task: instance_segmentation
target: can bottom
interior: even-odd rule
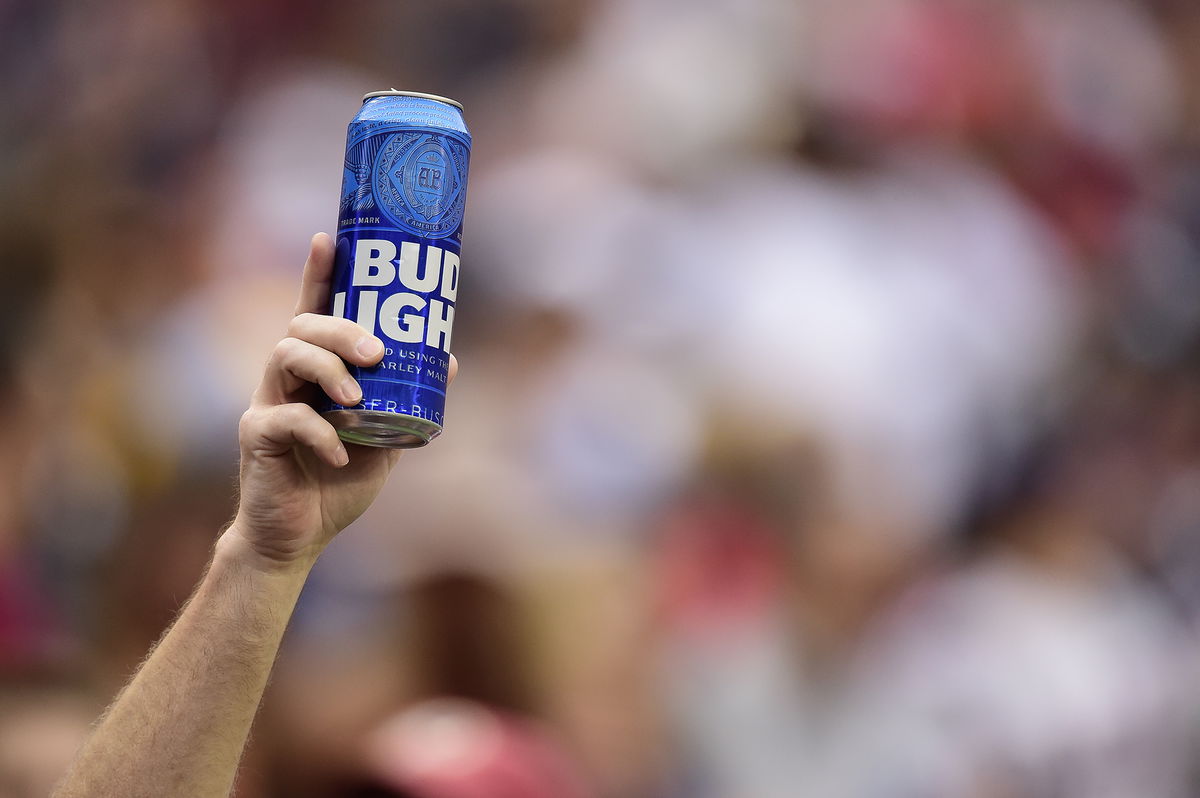
[[[350,443],[375,447],[404,449],[423,447],[442,432],[442,426],[418,417],[396,413],[365,410],[331,410],[322,414],[336,430],[340,439]]]

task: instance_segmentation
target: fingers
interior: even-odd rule
[[[278,343],[268,362],[262,383],[254,398],[254,404],[271,405],[284,403],[307,383],[317,383],[331,399],[343,405],[350,406],[356,405],[362,398],[361,387],[350,374],[341,358],[333,352],[297,338],[288,337]]]
[[[369,366],[378,362],[384,354],[383,343],[349,320],[310,313],[305,313],[295,317],[289,326],[288,337],[279,343],[268,361],[262,382],[254,396],[255,404],[279,404],[289,401],[297,390],[310,381],[318,383],[330,397],[342,404],[356,404],[361,398],[361,390],[351,377],[342,360],[360,366]]]
[[[348,371],[343,361],[364,367],[376,364],[384,354],[384,343],[349,320],[309,313],[294,318],[289,326],[289,336],[278,343],[268,361],[262,382],[254,395],[254,405],[269,405],[287,403],[306,383],[316,383],[336,402],[349,406],[357,405],[362,397],[361,388]],[[448,384],[453,382],[458,372],[458,359],[451,353],[448,371]]]
[[[384,354],[383,342],[350,320],[313,313],[305,313],[295,317],[289,325],[288,335],[333,352],[348,362],[360,366],[371,366],[378,362]]]
[[[308,313],[323,313],[327,311],[329,299],[334,259],[334,244],[329,235],[320,232],[311,239],[309,254],[304,266],[300,293],[294,315]]]
[[[333,427],[310,406],[299,403],[292,403],[267,407],[254,407],[244,413],[239,426],[239,438],[243,451],[267,457],[284,455],[296,445],[308,446],[323,461],[337,469],[349,463],[348,453]]]

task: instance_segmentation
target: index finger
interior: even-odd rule
[[[295,312],[296,316],[307,313],[327,314],[334,259],[334,243],[327,233],[318,233],[311,239],[309,254],[304,266],[300,293]]]

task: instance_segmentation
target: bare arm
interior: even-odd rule
[[[399,455],[397,451],[343,446],[333,429],[306,402],[318,385],[342,404],[356,404],[361,394],[342,360],[369,366],[383,356],[380,342],[349,321],[321,316],[327,301],[333,250],[328,236],[314,237],[296,313],[287,337],[276,347],[238,432],[241,446],[241,499],[235,520],[217,542],[210,567],[179,617],[106,713],[52,798],[225,798],[230,794],[242,752],[282,637],[308,573],[327,543],[366,509],[380,491]]]
[[[56,789],[55,798],[76,798],[97,796],[218,797],[229,796],[240,757],[285,628],[307,574],[307,566],[284,570],[264,566],[234,538],[226,535],[219,542],[209,570],[178,619],[110,709],[78,757],[67,779]]]

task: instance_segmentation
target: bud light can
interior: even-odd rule
[[[330,314],[352,320],[385,342],[382,362],[371,368],[348,367],[363,389],[363,400],[353,408],[326,401],[323,414],[346,442],[393,448],[421,447],[440,434],[443,426],[452,328],[456,303],[471,139],[458,102],[433,95],[395,90],[366,94],[361,109],[349,125],[336,242]]]

